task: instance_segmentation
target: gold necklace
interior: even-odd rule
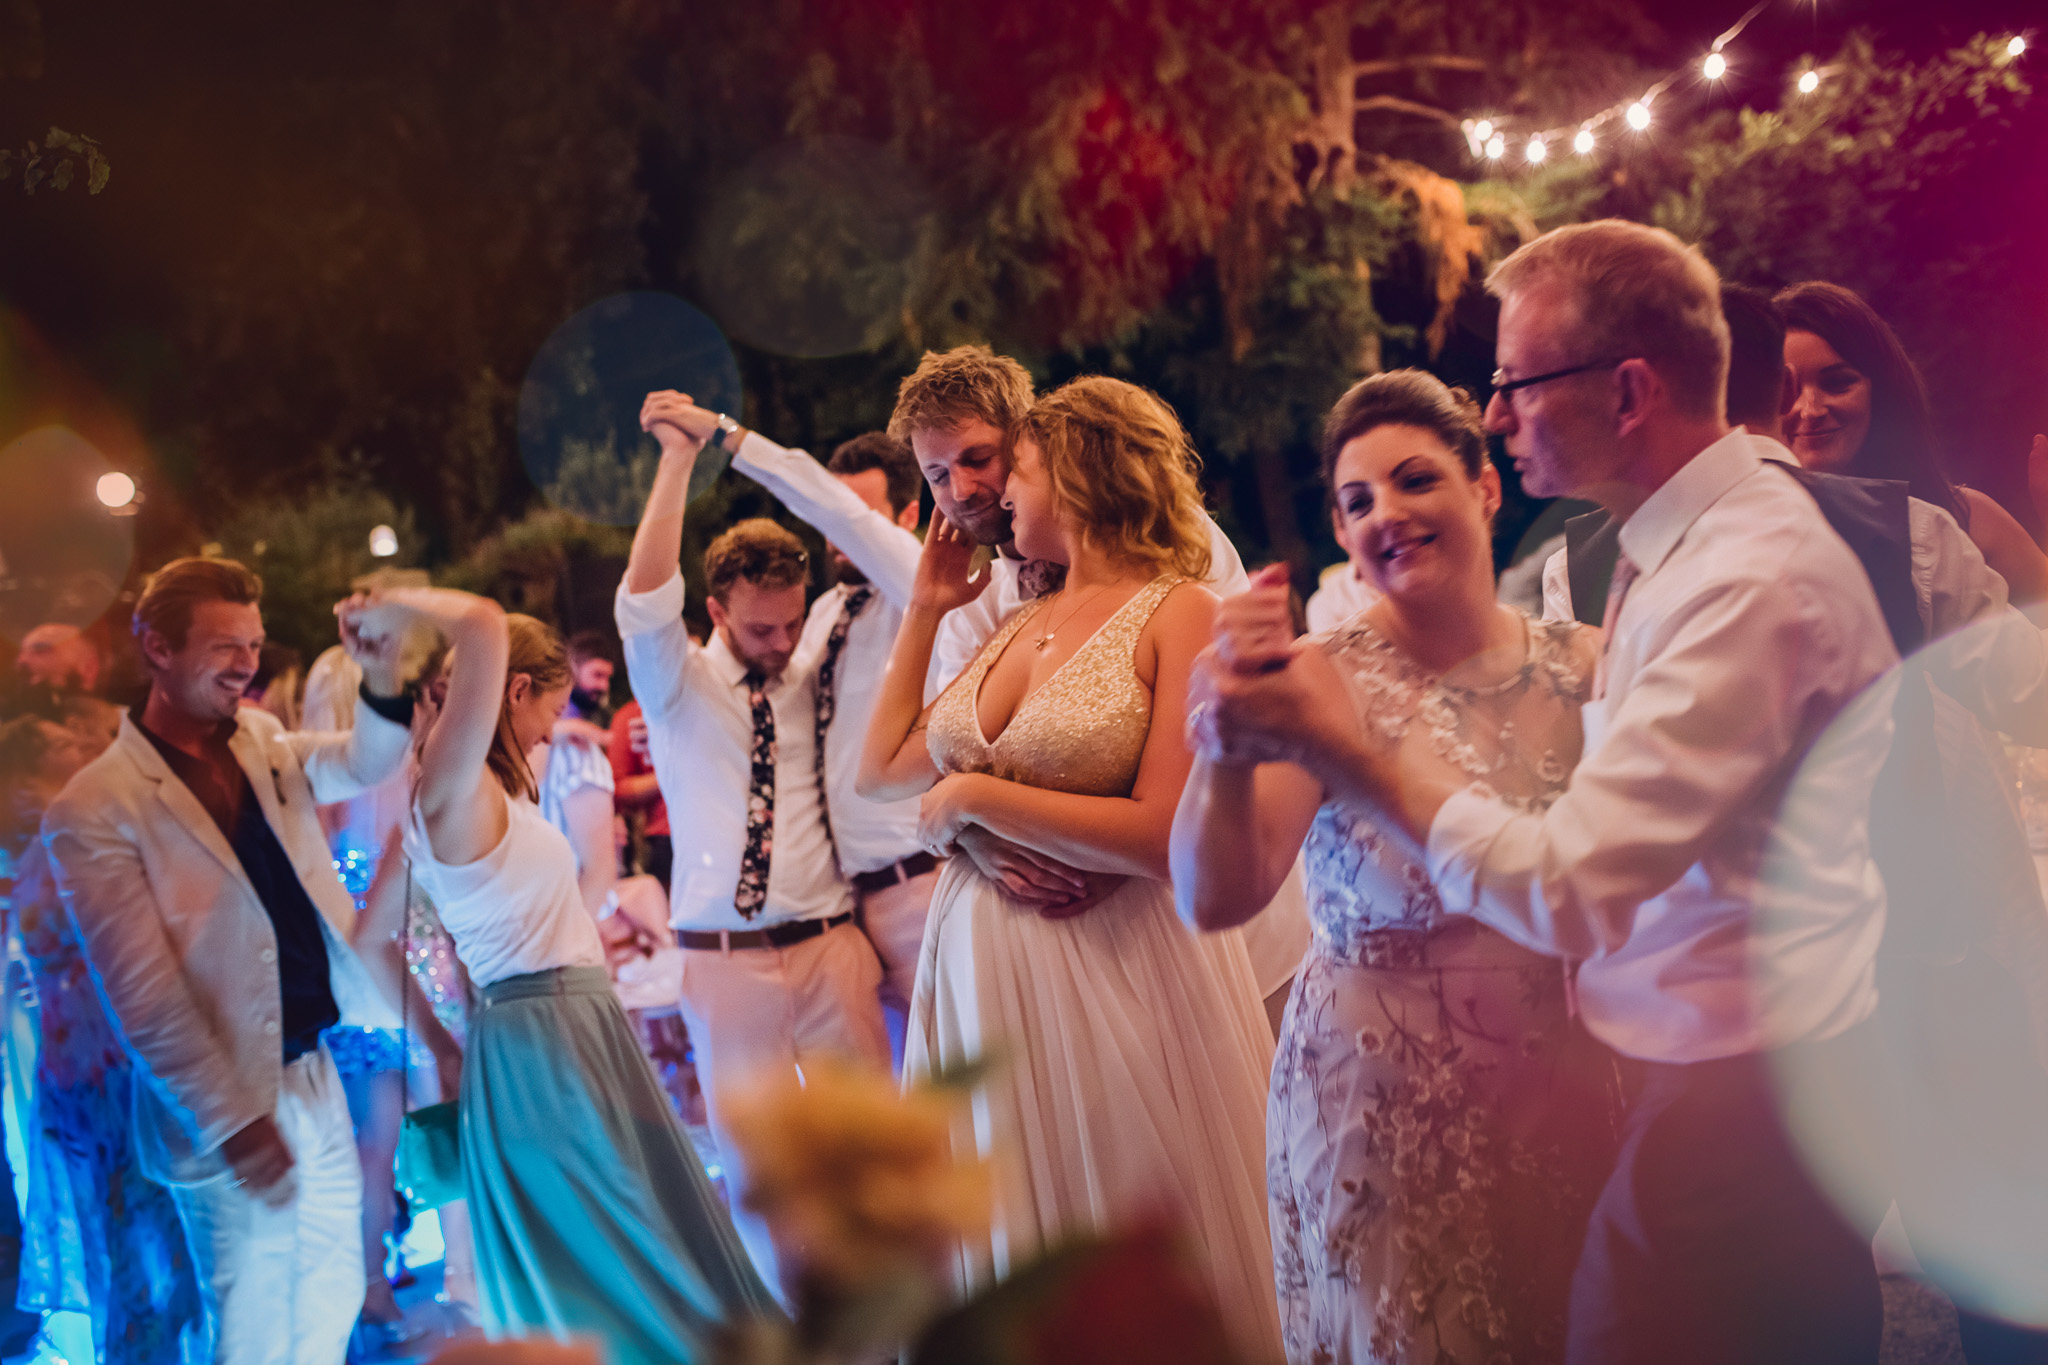
[[[1054,640],[1057,626],[1051,626],[1032,643],[1035,651],[1041,652]],[[1081,601],[1063,624],[1069,624],[1092,599],[1106,588],[1108,584],[1100,585]],[[1051,615],[1051,605],[1049,602],[1044,612],[1049,619]],[[1064,595],[1063,587],[1057,595]]]

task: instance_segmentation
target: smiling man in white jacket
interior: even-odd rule
[[[320,1032],[338,1021],[397,1028],[399,1019],[348,946],[355,908],[334,871],[315,805],[349,798],[395,772],[407,746],[410,700],[398,696],[397,641],[361,641],[344,625],[344,643],[365,670],[354,729],[346,734],[288,734],[268,712],[239,705],[263,644],[259,578],[232,560],[183,559],[163,567],[139,598],[134,623],[153,683],[142,711],[125,717],[113,746],[76,776],[48,811],[43,831],[61,890],[108,1008],[136,1060],[136,1144],[146,1173],[170,1187],[186,1226],[215,1338],[213,1359],[226,1365],[339,1365],[366,1287],[360,1235],[362,1179],[345,1098]]]

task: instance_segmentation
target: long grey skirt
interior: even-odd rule
[[[722,1324],[780,1310],[758,1277],[641,1051],[603,969],[578,966],[510,978],[485,988],[483,1007],[471,1022],[461,1088],[460,1145],[475,1247],[480,1306],[491,1337],[591,1335],[603,1343],[611,1365],[704,1361]]]

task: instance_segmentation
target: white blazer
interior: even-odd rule
[[[135,1059],[135,1127],[144,1173],[167,1184],[194,1184],[226,1173],[220,1143],[253,1120],[274,1114],[282,1076],[281,1002],[274,928],[235,852],[206,810],[127,716],[112,746],[71,780],[46,813],[42,831],[58,885],[111,1014]],[[243,707],[230,743],[260,806],[321,916],[333,994],[344,1021],[370,1027],[399,1028],[396,1003],[382,996],[349,945],[355,908],[335,871],[315,806],[352,796],[395,772],[405,754],[409,732],[358,703],[355,729],[347,734],[286,732],[275,716]]]

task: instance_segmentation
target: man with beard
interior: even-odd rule
[[[564,716],[584,720],[601,729],[608,728],[613,714],[610,699],[611,683],[615,667],[609,643],[603,633],[595,630],[582,630],[571,635],[566,642],[570,658],[573,685],[569,700],[565,705]]]
[[[700,452],[713,440],[735,451],[743,442],[736,422],[693,406],[684,394],[650,394],[641,421],[661,446],[661,460],[614,605],[628,672],[647,724],[650,756],[672,819],[671,923],[683,952],[681,1003],[712,1125],[730,1164],[735,1152],[723,1128],[721,1088],[777,1070],[792,1071],[827,1057],[886,1068],[890,1049],[879,1003],[881,964],[856,925],[854,893],[838,870],[817,757],[817,686],[812,661],[796,657],[804,623],[807,559],[800,541],[770,520],[744,520],[717,537],[705,554],[712,641],[696,646],[683,623],[684,586],[678,563],[690,476]],[[767,1283],[780,1284],[765,1224],[736,1206],[734,1222]]]
[[[992,550],[989,584],[976,600],[949,613],[939,628],[926,690],[928,704],[963,671],[1003,624],[1028,602],[1057,588],[1065,578],[1064,565],[1022,559],[1013,545],[1010,513],[1002,504],[1010,466],[1009,436],[1034,401],[1032,378],[1022,365],[983,346],[960,346],[944,352],[927,352],[911,375],[902,380],[888,434],[909,445],[944,517]],[[1011,844],[976,826],[955,845],[988,878],[1006,885],[1011,895],[1053,915],[1080,913],[1115,879],[1076,872],[1036,852]],[[1308,942],[1305,896],[1297,868],[1273,903],[1244,927],[1254,971],[1275,1020]],[[1212,519],[1210,587],[1224,597],[1250,586],[1237,551]]]

